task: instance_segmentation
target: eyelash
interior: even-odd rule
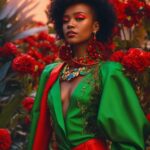
[[[64,20],[63,18],[63,23],[66,23],[70,20]]]
[[[85,19],[84,17],[76,17],[74,18],[78,21],[81,21]],[[63,19],[63,23],[65,23],[69,22],[69,21],[68,17],[65,21],[65,19]]]
[[[81,17],[77,17],[75,18],[77,21],[81,21],[85,19],[86,18]]]

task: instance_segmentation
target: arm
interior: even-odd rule
[[[112,150],[145,150],[144,139],[146,135],[149,131],[150,129],[150,125],[147,120],[139,103],[139,101],[129,81],[124,75],[122,71],[122,66],[118,63],[109,62],[108,64],[104,64],[101,69],[102,78],[102,82],[103,86],[101,99],[99,112],[98,113],[98,121],[101,126],[108,137],[112,142]]]

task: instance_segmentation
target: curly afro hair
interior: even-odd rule
[[[97,32],[96,36],[98,41],[104,42],[104,43],[108,42],[111,37],[113,30],[113,29],[116,24],[116,15],[114,10],[112,4],[110,4],[108,0],[51,0],[51,5],[49,13],[49,17],[52,22],[54,22],[54,25],[56,32],[59,37],[59,38],[64,39],[63,30],[62,28],[63,24],[63,16],[66,9],[70,6],[77,3],[83,3],[88,5],[92,7],[95,12],[97,21],[98,21],[101,27],[100,31]]]

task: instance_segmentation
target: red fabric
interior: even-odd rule
[[[63,65],[64,64],[62,64],[58,65],[56,68],[55,67],[52,71],[49,77],[44,90],[41,102],[39,119],[38,122],[35,135],[34,139],[33,146],[32,150],[48,150],[49,142],[51,133],[50,116],[47,103],[47,99],[48,93],[51,87],[57,78],[60,71]]]
[[[107,145],[103,140],[97,139],[91,139],[87,141],[71,149],[74,150],[108,150],[108,146]]]

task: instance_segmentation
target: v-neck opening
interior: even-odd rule
[[[66,111],[65,116],[64,115],[63,110],[63,106],[61,94],[61,88],[60,77],[58,77],[58,83],[59,85],[58,84],[59,88],[59,93],[60,97],[59,100],[60,98],[61,108],[62,114],[64,121],[65,121],[70,108],[72,103],[72,101],[74,94],[77,90],[82,84],[86,78],[90,75],[91,75],[91,74],[93,70],[93,68],[91,68],[91,71],[87,74],[83,76],[83,77],[75,87],[73,90],[71,95],[70,96],[69,100],[69,104]]]
[[[69,100],[71,100],[76,90],[76,88],[77,90],[80,85],[85,79],[89,74],[91,74],[93,69],[91,69],[91,71],[87,74],[83,76],[83,77],[77,84],[73,90],[69,98]],[[61,91],[61,87],[60,78],[58,78],[59,82],[58,80],[59,84],[60,94],[61,103],[62,102]]]
[[[60,98],[62,110],[62,114],[65,121],[69,108],[71,107],[72,100],[73,98],[73,96],[76,91],[80,86],[85,79],[89,74],[88,74],[84,76],[83,77],[78,83],[73,90],[69,98],[69,104],[66,111],[65,115],[64,117],[63,108],[62,100],[61,93],[61,86],[60,79],[58,79],[59,81],[58,80],[59,84]]]
[[[65,115],[64,116],[63,110],[63,106],[61,94],[61,88],[60,77],[59,75],[56,81],[52,87],[52,91],[51,91],[53,102],[54,108],[56,115],[56,116],[58,123],[64,131],[65,135],[66,133],[66,122],[70,109],[71,108],[72,108],[73,101],[75,101],[75,96],[74,98],[76,91],[77,93],[77,89],[80,93],[80,89],[83,84],[84,86],[84,83],[88,77],[92,75],[93,71],[93,67],[90,72],[87,75],[83,76],[83,77],[75,87],[70,96],[69,100],[69,104],[66,111]]]

